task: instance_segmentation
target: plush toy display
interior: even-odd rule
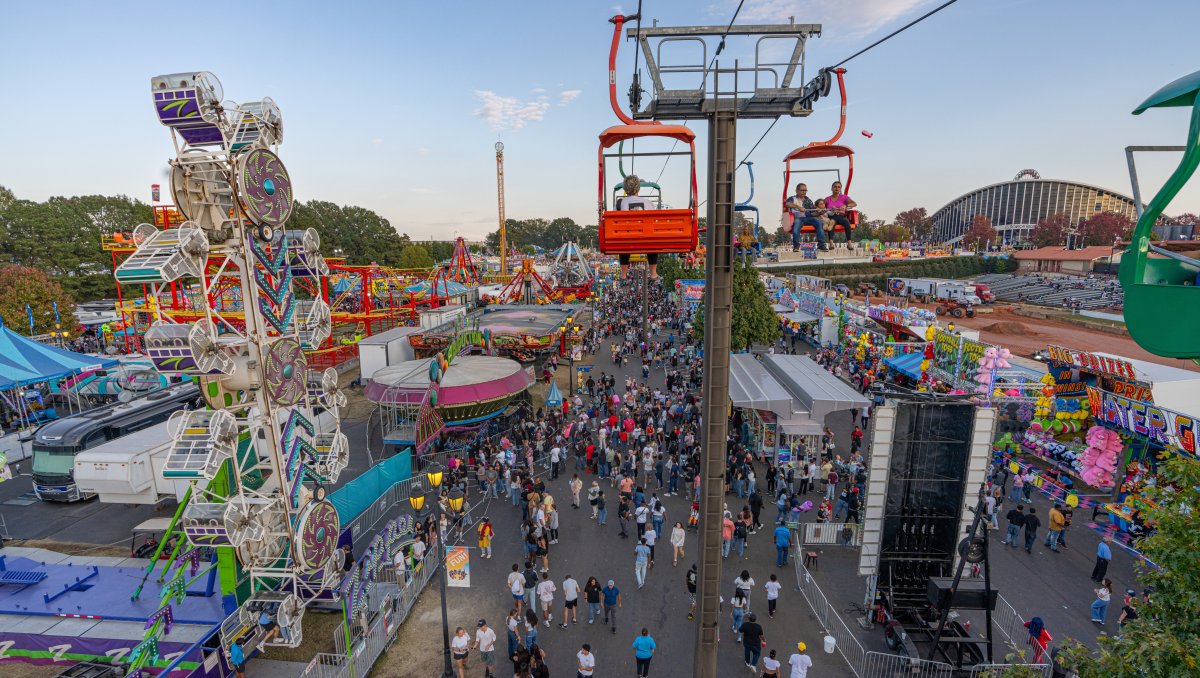
[[[1102,426],[1093,426],[1088,431],[1086,437],[1088,446],[1082,458],[1082,469],[1080,476],[1085,482],[1097,488],[1106,489],[1114,486],[1114,474],[1116,469],[1118,457],[1123,450],[1123,444],[1119,435],[1115,432]]]

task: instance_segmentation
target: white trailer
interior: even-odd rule
[[[975,288],[973,284],[960,281],[939,281],[936,286],[934,295],[937,300],[942,301],[949,301],[953,300],[962,303],[972,305],[979,305],[982,303],[979,297],[975,293]]]
[[[74,477],[81,493],[95,493],[102,503],[145,504],[157,504],[161,499],[173,496],[178,500],[182,499],[188,488],[188,481],[163,479],[161,471],[173,443],[168,431],[167,421],[78,453],[74,460]]]
[[[359,364],[361,377],[364,381],[371,378],[379,369],[415,359],[415,354],[409,339],[410,335],[420,331],[418,327],[398,327],[382,333],[364,338],[358,342]]]

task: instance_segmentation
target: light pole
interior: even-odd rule
[[[560,326],[560,333],[563,338],[563,342],[569,363],[568,388],[573,394],[575,391],[575,377],[573,367],[573,351],[570,339],[570,332],[574,326],[573,323],[573,317],[568,316],[565,321],[564,325]]]
[[[448,623],[446,597],[446,579],[448,573],[444,571],[445,565],[446,546],[445,542],[449,531],[444,536],[440,531],[442,507],[438,499],[438,492],[444,478],[444,469],[439,463],[435,462],[426,469],[426,479],[433,489],[434,505],[429,511],[434,511],[439,551],[436,564],[444,570],[439,576],[439,585],[441,616],[443,636],[444,678],[452,678],[454,674],[451,662],[450,637]],[[422,520],[429,513],[424,509],[427,497],[421,483],[414,483],[409,494],[409,502],[418,521]],[[448,498],[449,509],[457,515],[463,506],[465,495],[457,486],[451,489]]]

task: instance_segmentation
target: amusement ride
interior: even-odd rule
[[[301,299],[298,288],[328,273],[316,232],[287,230],[294,203],[292,179],[277,151],[284,138],[281,112],[270,98],[241,104],[224,101],[220,82],[209,72],[160,75],[150,81],[158,121],[170,129],[176,156],[170,161],[171,188],[182,223],[166,229],[143,223],[132,230],[135,249],[115,270],[120,283],[146,285],[152,298],[161,298],[186,280],[197,286],[201,299],[209,299],[220,290],[236,290],[242,306],[236,323],[206,303],[194,308],[194,317],[176,319],[157,306],[143,342],[154,367],[166,375],[186,375],[199,383],[207,409],[178,411],[168,422],[173,441],[162,474],[191,484],[167,532],[146,575],[152,574],[169,542],[159,581],[165,581],[161,606],[148,623],[145,638],[130,654],[132,670],[155,663],[158,639],[169,630],[173,607],[185,602],[187,567],[203,549],[212,550],[227,611],[236,611],[220,639],[226,645],[254,635],[263,614],[272,619],[279,631],[256,640],[263,645],[297,647],[302,641],[302,618],[308,604],[341,580],[338,513],[324,495],[348,463],[349,444],[340,429],[338,409],[345,404],[335,369],[311,370],[304,351],[319,348],[331,332],[329,307],[323,298]]]

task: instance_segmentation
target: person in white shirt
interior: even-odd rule
[[[781,663],[777,658],[776,650],[771,649],[768,655],[762,658],[763,668],[762,678],[779,678],[779,671]]]
[[[524,598],[524,577],[519,568],[519,565],[513,564],[512,570],[508,576],[507,583],[518,613],[519,614],[522,610]]]
[[[798,652],[791,655],[788,662],[791,667],[791,678],[807,678],[807,674],[813,663],[810,657],[805,654],[806,646],[805,642],[799,642],[797,645]]]
[[[624,180],[624,189],[625,195],[616,199],[615,204],[615,209],[620,211],[631,210],[652,210],[657,208],[654,202],[647,198],[639,195],[641,184],[640,179],[635,175],[630,174]],[[657,280],[657,263],[658,255],[654,253],[648,253],[647,258],[650,279]],[[628,277],[630,261],[630,254],[619,254],[619,261],[621,272],[621,278],[624,279]]]
[[[462,627],[457,627],[455,634],[451,639],[450,643],[450,647],[454,664],[460,678],[464,675],[464,673],[469,652],[470,638]]]
[[[650,550],[649,566],[653,567],[654,563],[655,545],[657,538],[657,533],[653,526],[653,525],[647,527],[643,535],[646,544]]]
[[[581,646],[581,650],[577,654],[577,660],[578,664],[577,671],[578,676],[585,677],[590,677],[594,675],[595,661],[595,656],[591,651],[591,646],[586,643]]]
[[[478,649],[480,653],[480,659],[485,669],[485,675],[491,677],[495,663],[495,644],[497,639],[495,631],[488,627],[484,618],[477,621],[477,629],[472,649]]]
[[[560,628],[567,629],[567,619],[569,613],[572,624],[577,624],[577,611],[578,597],[580,590],[580,584],[569,573],[562,583],[562,590],[564,594],[565,606],[562,622]]]
[[[542,607],[544,619],[544,625],[548,627],[552,624],[553,610],[552,611],[554,595],[556,588],[554,582],[550,580],[548,572],[542,571],[542,581],[537,584],[536,591],[537,595]]]
[[[776,607],[780,591],[782,587],[775,574],[771,574],[768,582],[764,585],[768,606],[768,615],[773,618]]]
[[[406,557],[403,548],[397,550],[393,557],[393,566],[398,580],[404,580],[407,584],[409,577],[406,564]]]

